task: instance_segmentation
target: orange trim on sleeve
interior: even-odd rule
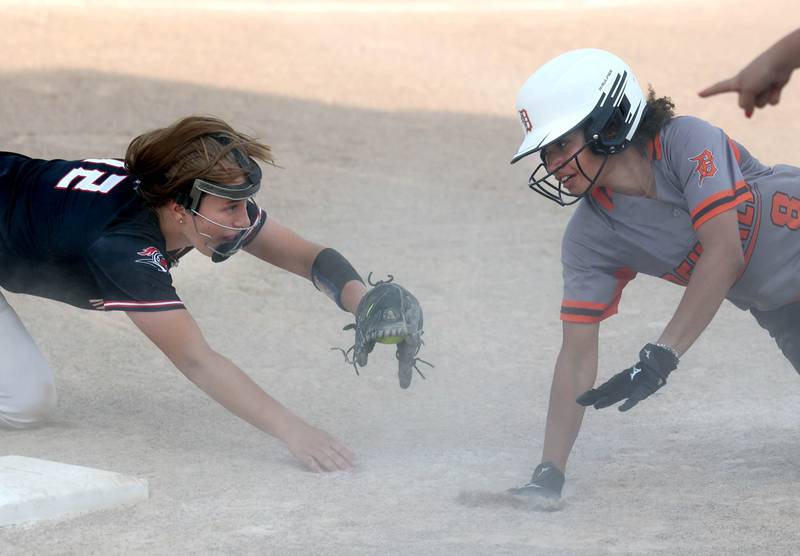
[[[752,193],[747,193],[731,200],[730,202],[721,205],[705,214],[695,222],[692,224],[695,230],[699,229],[705,222],[722,213],[734,208],[743,202],[750,200],[752,200]]]
[[[719,192],[707,198],[691,212],[690,216],[692,221],[692,226],[696,230],[710,219],[719,214],[737,206],[742,203],[753,199],[752,193],[747,186],[746,182],[741,180],[736,183],[732,189]]]
[[[566,315],[562,312],[560,320],[566,322],[578,323],[587,324],[591,324],[599,322],[603,320],[602,317],[583,315]]]
[[[574,308],[581,309],[589,309],[602,311],[606,309],[606,305],[601,303],[588,302],[578,301],[566,300],[562,302],[562,307]]]
[[[601,303],[566,300],[562,302],[560,319],[567,322],[584,323],[597,323],[617,313],[622,292],[627,283],[635,277],[637,273],[627,268],[622,268],[615,273],[616,283],[614,294],[611,301],[607,306]]]
[[[562,302],[560,313],[560,320],[570,322],[588,323],[599,322],[602,318],[603,313],[607,305],[594,303],[566,300]]]
[[[724,198],[732,196],[732,190],[724,190],[712,195],[706,199],[693,210],[690,214],[690,218],[694,219],[695,217],[710,205]]]

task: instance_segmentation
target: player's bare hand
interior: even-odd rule
[[[768,104],[775,105],[779,102],[782,89],[788,83],[793,69],[784,66],[773,60],[770,52],[765,52],[733,77],[723,80],[700,91],[698,96],[705,97],[727,92],[735,92],[739,94],[738,104],[744,111],[747,118],[751,117],[755,108],[762,108]]]
[[[311,426],[299,420],[292,427],[286,436],[285,442],[293,456],[312,471],[319,472],[326,472],[351,469],[354,464],[354,454],[348,449],[326,432]]]

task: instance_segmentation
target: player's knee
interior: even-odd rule
[[[761,327],[768,331],[770,335],[775,341],[780,350],[793,366],[796,371],[800,374],[800,303],[793,303],[771,311],[762,311],[751,309],[752,313]]]
[[[800,374],[800,338],[798,338],[796,334],[780,334],[775,337],[776,342],[784,355],[793,366],[796,371]]]
[[[37,384],[32,384],[23,392],[17,392],[12,399],[4,400],[0,404],[0,424],[8,428],[33,428],[44,424],[52,414],[57,404],[57,394],[53,382],[42,382]]]

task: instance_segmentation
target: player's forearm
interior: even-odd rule
[[[364,284],[355,280],[351,280],[343,287],[341,295],[341,301],[343,308],[354,315],[361,299],[367,290]]]
[[[762,61],[768,64],[776,70],[793,70],[800,66],[800,29],[797,29],[781,39],[764,52],[760,57]]]
[[[284,441],[289,430],[300,419],[268,394],[245,373],[225,357],[215,352],[211,351],[200,361],[185,365],[180,370],[195,384],[208,395],[232,413],[259,429]]]
[[[595,347],[594,353],[584,353],[572,352],[562,349],[558,357],[551,387],[544,442],[542,461],[554,463],[561,471],[565,471],[567,460],[579,432],[581,426],[585,408],[574,402],[578,395],[592,387],[597,376],[597,352]]]
[[[677,310],[657,342],[672,347],[680,356],[687,351],[709,324],[719,309],[728,292],[740,274],[744,263],[741,257],[724,252],[704,251],[696,265]]]

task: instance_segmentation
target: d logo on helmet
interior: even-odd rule
[[[533,128],[529,115],[526,109],[520,109],[519,112],[521,122],[524,129],[526,133],[530,133]]]

